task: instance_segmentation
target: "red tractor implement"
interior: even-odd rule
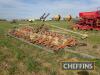
[[[97,11],[89,12],[80,12],[79,15],[80,19],[79,20],[74,27],[74,28],[84,30],[100,30],[100,11],[98,9]]]

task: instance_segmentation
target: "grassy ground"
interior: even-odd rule
[[[38,25],[39,24],[43,24],[43,22],[42,22],[37,21],[32,23],[26,22],[19,22],[12,24],[9,22],[0,22],[0,75],[76,75],[77,71],[64,71],[61,69],[60,60],[81,60],[79,61],[84,60],[86,61],[90,59],[83,59],[79,57],[79,55],[62,51],[57,53],[51,53],[47,52],[42,49],[40,49],[34,46],[29,45],[21,41],[6,35],[9,29],[11,29],[16,26],[21,26],[18,24],[34,24]],[[80,47],[71,48],[71,50],[79,50],[81,53],[81,51],[85,51],[86,53],[90,53],[90,50],[92,54],[95,55],[99,56],[100,44],[100,32],[94,31],[77,31],[83,33],[88,33],[89,35],[90,36],[86,39],[81,41],[83,42],[87,42],[89,47],[84,48]],[[73,24],[72,22],[68,23],[64,21],[57,22],[53,21],[48,21],[44,23],[50,25],[55,25],[64,28],[69,29],[72,24]],[[100,62],[98,59],[96,62],[96,70],[92,71],[89,71],[91,75],[99,75],[100,73]],[[96,50],[99,52],[94,52],[94,50]],[[87,50],[84,50],[85,49]]]

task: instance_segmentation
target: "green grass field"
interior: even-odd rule
[[[43,23],[44,22],[37,21],[32,23],[26,22],[19,22],[11,24],[10,22],[5,22],[1,21],[0,24],[0,75],[77,75],[77,71],[63,71],[61,68],[60,62],[61,60],[65,60],[76,59],[80,61],[87,61],[91,59],[83,59],[77,54],[70,53],[63,51],[56,53],[51,53],[47,52],[44,50],[28,44],[19,40],[16,39],[9,36],[7,36],[8,31],[14,27],[20,27],[19,23],[20,24],[27,24],[36,25],[43,24]],[[89,47],[73,47],[68,49],[71,50],[75,50],[81,52],[87,53],[96,56],[100,57],[100,31],[83,31],[77,30],[77,32],[86,33],[90,36],[86,39],[82,40],[78,35],[74,34],[73,35],[76,37],[78,37],[78,41],[87,43]],[[50,25],[54,25],[62,28],[69,29],[70,29],[71,25],[75,24],[71,22],[69,23],[68,23],[64,21],[57,22],[55,21],[46,21],[44,24]],[[96,66],[95,70],[91,71],[89,71],[90,75],[100,75],[100,60],[94,60],[94,59],[90,61],[96,61]],[[70,35],[72,35],[71,33],[65,32],[68,33]]]

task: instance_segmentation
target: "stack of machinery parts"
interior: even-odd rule
[[[39,28],[35,28],[29,27],[30,26],[16,28],[10,31],[9,33],[13,36],[19,38],[20,38],[29,42],[33,44],[39,45],[40,46],[45,47],[49,49],[54,51],[58,51],[63,49],[67,47],[70,47],[76,45],[76,41],[73,37],[69,37],[63,34],[62,34],[48,30],[48,28],[47,28],[42,25],[43,26],[37,27]]]

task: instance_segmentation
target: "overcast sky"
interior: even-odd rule
[[[100,7],[100,0],[0,0],[0,18],[5,18],[9,19],[16,18],[39,18],[45,11],[45,13],[49,13],[52,14],[48,17],[50,17],[54,15],[61,14],[62,16],[66,16],[70,14],[74,16],[78,15],[79,12],[84,11],[89,11],[96,10],[97,7]]]

